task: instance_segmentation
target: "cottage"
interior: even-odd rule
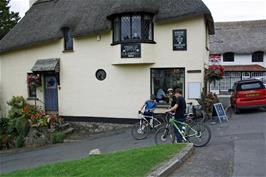
[[[136,114],[143,103],[151,94],[156,94],[160,88],[165,92],[169,88],[178,87],[182,89],[186,99],[198,98],[204,83],[204,69],[208,64],[208,35],[214,33],[213,19],[209,10],[201,0],[70,0],[37,0],[23,18],[0,42],[1,82],[1,106],[5,114],[8,108],[5,102],[15,95],[21,95],[28,99],[32,104],[39,104],[48,112],[55,112],[68,119],[83,120],[102,120],[106,118],[113,121],[119,120],[124,121],[136,118]],[[167,104],[167,99],[160,100],[159,104]]]
[[[221,81],[211,85],[211,91],[221,93],[226,93],[228,89],[232,88],[234,82],[245,79],[252,78],[266,78],[266,20],[259,20],[255,21],[226,22],[215,23],[215,35],[210,36],[210,64],[220,64],[224,66],[225,70],[225,76]]]

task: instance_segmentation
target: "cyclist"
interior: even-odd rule
[[[145,118],[150,119],[152,120],[150,120],[151,126],[153,121],[153,119],[152,121],[153,117],[154,109],[155,111],[157,105],[155,96],[153,95],[151,95],[149,100],[145,101],[145,102],[141,108],[139,112],[140,114],[144,108],[144,112],[143,115],[148,117]]]
[[[175,112],[175,118],[176,120],[181,122],[185,122],[185,118],[186,104],[184,97],[182,95],[182,91],[179,89],[175,89],[175,93],[171,106],[172,107],[165,112]],[[179,130],[175,129],[176,139],[177,143],[182,142],[182,137],[178,131]],[[182,128],[182,124],[178,124],[178,126],[181,130]]]

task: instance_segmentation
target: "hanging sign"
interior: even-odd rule
[[[121,58],[140,58],[141,56],[141,45],[138,43],[128,43],[126,44],[121,44]]]
[[[183,30],[173,30],[173,50],[187,50],[187,33],[186,29],[181,29]]]

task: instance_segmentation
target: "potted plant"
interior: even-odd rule
[[[205,74],[206,80],[207,80],[211,83],[214,82],[214,85],[217,80],[221,80],[223,78],[224,74],[224,67],[220,65],[210,65],[208,69],[206,71],[206,76]]]
[[[28,85],[31,87],[37,87],[41,86],[41,78],[39,74],[28,74],[27,79]]]

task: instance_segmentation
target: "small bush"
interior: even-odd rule
[[[24,146],[24,137],[22,136],[18,136],[15,141],[15,144],[16,148],[20,148]]]
[[[65,134],[61,132],[55,132],[51,134],[51,140],[53,144],[62,143],[64,142]]]
[[[30,124],[28,120],[22,117],[21,118],[17,118],[16,120],[15,127],[20,137],[21,136],[26,137],[30,129]]]

